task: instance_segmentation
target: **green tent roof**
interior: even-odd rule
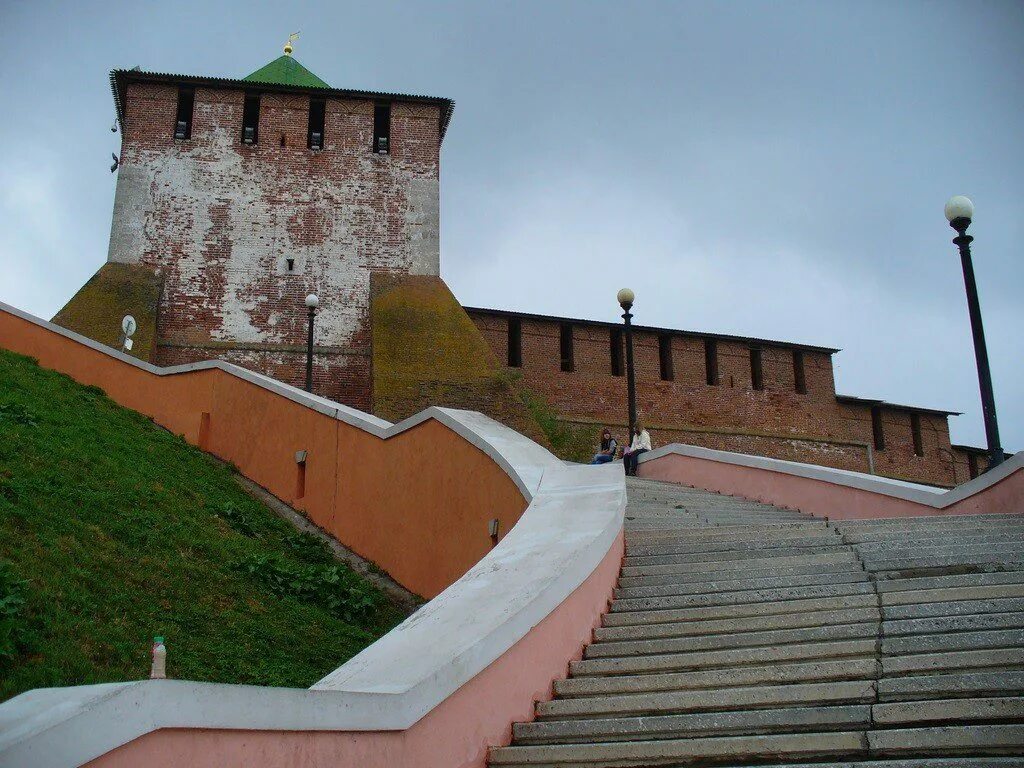
[[[292,57],[288,55],[283,55],[244,78],[245,81],[282,85],[321,88],[331,88],[328,84],[307,69]]]

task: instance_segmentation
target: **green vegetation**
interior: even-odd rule
[[[523,385],[519,384],[517,388],[521,399],[542,431],[550,444],[551,450],[555,455],[564,460],[580,462],[589,462],[594,455],[596,442],[592,432],[575,425],[566,424],[558,419],[556,413],[546,401]],[[519,379],[510,377],[517,383]]]
[[[245,493],[227,468],[140,415],[115,405],[99,388],[79,385],[66,376],[40,368],[28,358],[0,350],[0,701],[30,688],[136,679],[148,676],[152,636],[164,635],[168,651],[168,674],[175,678],[281,686],[308,686],[390,629],[404,616],[396,606],[349,568],[336,562],[322,541],[296,530]]]

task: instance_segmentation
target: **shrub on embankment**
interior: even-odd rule
[[[40,368],[31,359],[0,350],[0,701],[28,689],[135,679],[148,676],[152,636],[166,637],[169,676],[183,679],[281,686],[308,686],[401,621],[402,612],[356,573],[336,562],[322,542],[296,529],[242,491],[231,470],[136,413],[116,405],[97,388],[80,385],[64,375]]]

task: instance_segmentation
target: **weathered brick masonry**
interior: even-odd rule
[[[967,451],[950,445],[946,412],[836,396],[832,360],[835,349],[753,339],[639,327],[633,333],[639,417],[657,443],[680,442],[878,474],[938,485],[950,485],[970,479]],[[564,421],[597,432],[606,425],[622,440],[626,433],[626,381],[624,365],[612,359],[624,360],[621,325],[474,308],[466,308],[501,361],[517,363],[525,385],[545,398]],[[761,388],[755,388],[752,349],[760,352]],[[571,329],[571,360],[564,361],[563,327]],[[509,342],[519,336],[519,354],[509,355]],[[877,441],[873,418],[881,422]],[[979,456],[978,470],[983,470],[986,462]]]
[[[463,311],[439,278],[439,170],[441,142],[453,108],[448,99],[332,89],[294,60],[285,54],[242,81],[117,70],[111,77],[123,140],[107,263],[54,320],[105,343],[116,344],[120,315],[133,311],[141,322],[135,353],[163,366],[219,357],[301,387],[305,379],[307,293],[320,296],[314,347],[314,392],[398,420],[430,404],[480,409],[542,441],[553,434],[539,395],[565,424],[591,435],[606,425],[624,439],[626,384],[620,325],[481,309]],[[835,395],[832,360],[835,349],[757,339],[640,327],[635,334],[638,406],[657,443],[677,441],[946,485],[965,481],[986,467],[984,451],[950,444],[947,412]]]
[[[390,152],[373,151],[374,98],[346,97],[326,92],[229,81],[196,84],[190,137],[174,138],[181,84],[141,73],[118,73],[123,91],[123,139],[108,261],[148,265],[164,279],[154,363],[165,365],[220,357],[299,386],[304,381],[306,326],[305,295],[315,291],[322,300],[316,325],[314,375],[317,392],[364,409],[370,409],[370,334],[368,326],[370,275],[376,271],[433,275],[439,274],[439,154],[442,126],[451,102],[439,99],[404,100],[382,95],[390,106]],[[308,148],[310,104],[312,98],[325,99],[323,150]],[[243,109],[246,95],[259,95],[258,131],[253,145],[242,142]]]

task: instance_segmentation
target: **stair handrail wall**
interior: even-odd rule
[[[674,443],[652,450],[640,458],[639,475],[646,478],[677,483],[800,510],[812,515],[834,519],[862,519],[919,516],[1024,513],[1024,452],[1019,452],[1000,465],[970,481],[946,490],[845,470]]]
[[[193,765],[278,765],[302,757],[341,765],[390,766],[484,766],[487,747],[509,742],[512,722],[528,718],[535,700],[549,698],[551,683],[580,652],[609,601],[621,562],[625,487],[621,467],[568,467],[540,445],[479,413],[432,407],[396,425],[219,360],[160,369],[0,302],[0,347],[24,354],[83,383],[101,386],[110,397],[237,466],[240,472],[298,508],[348,546],[376,561],[407,587],[434,598],[401,625],[307,690],[161,680],[34,690],[0,705],[0,764],[70,766],[181,762]],[[357,514],[372,515],[368,529],[401,521],[428,554],[408,569],[350,518]],[[276,466],[293,453],[298,440],[308,452],[304,494],[293,497],[293,475]],[[488,529],[491,518],[507,533],[492,549]],[[395,531],[396,551],[402,555],[402,531]]]

